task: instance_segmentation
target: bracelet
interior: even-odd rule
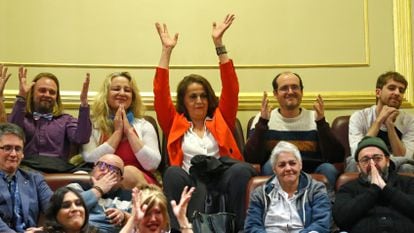
[[[105,194],[101,187],[100,187],[96,185],[93,187],[93,188],[97,190],[101,195],[102,196]]]
[[[224,45],[222,46],[216,47],[216,54],[219,56],[223,54],[227,54],[227,51],[225,46]]]
[[[190,224],[186,226],[181,226],[180,224],[180,230],[192,229],[192,225]]]
[[[27,99],[25,97],[20,95],[16,95],[16,100],[19,101],[24,101]]]

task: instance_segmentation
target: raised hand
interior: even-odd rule
[[[171,37],[168,31],[167,25],[165,24],[161,24],[157,22],[155,25],[164,49],[172,49],[176,46],[178,39],[178,33],[175,33],[174,37]]]
[[[235,15],[233,14],[228,14],[225,18],[223,22],[218,24],[215,22],[213,22],[212,35],[213,41],[216,46],[221,46],[222,44],[222,38],[224,33],[230,26],[234,20],[235,19]]]
[[[19,79],[19,94],[17,94],[23,97],[26,97],[28,93],[34,84],[34,82],[27,84],[27,76],[26,78],[27,73],[27,69],[23,68],[25,67],[20,67],[19,70],[19,75],[18,73]]]
[[[7,74],[8,68],[1,64],[0,65],[0,97],[4,97],[4,89],[7,82],[11,75],[12,74]],[[0,101],[2,101],[1,99]]]
[[[261,117],[268,120],[270,119],[271,111],[271,107],[269,105],[269,101],[268,97],[267,92],[263,92],[263,95],[261,107]]]
[[[82,89],[80,97],[81,105],[83,107],[87,107],[88,105],[88,92],[90,80],[90,74],[88,73],[86,73],[86,77],[82,87]]]
[[[137,226],[141,222],[144,217],[147,210],[148,206],[145,204],[141,206],[141,191],[137,188],[135,188],[131,191],[133,191],[132,196],[133,208],[132,212],[135,216],[134,220]]]
[[[194,187],[190,188],[187,186],[185,186],[182,192],[179,204],[177,205],[175,200],[172,200],[171,203],[174,215],[175,215],[180,225],[183,226],[183,225],[187,226],[189,225],[188,220],[186,216],[188,204],[191,198],[192,194],[195,190],[195,188]]]
[[[315,117],[316,121],[318,121],[324,118],[324,103],[322,98],[321,95],[318,95],[316,100],[313,106],[313,108],[315,111],[316,115]]]

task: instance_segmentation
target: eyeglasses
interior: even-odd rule
[[[107,163],[102,161],[98,161],[95,165],[99,170],[103,171],[107,169],[108,170],[112,172],[114,172],[122,176],[123,175],[122,170],[118,167]]]
[[[298,85],[284,85],[286,86],[282,86],[279,88],[278,89],[279,92],[288,92],[289,90],[289,89],[293,91],[291,92],[295,92],[301,90],[301,87]]]
[[[17,155],[18,153],[19,155],[23,153],[23,147],[19,146],[7,145],[3,145],[5,146],[1,146],[0,149],[2,149],[5,153],[9,154],[13,152],[13,149]]]
[[[365,156],[363,158],[359,159],[359,163],[364,166],[368,165],[369,164],[371,159],[375,162],[373,163],[378,163],[382,161],[384,159],[384,155],[380,154],[375,154],[371,157]]]

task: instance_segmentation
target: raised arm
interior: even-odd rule
[[[5,108],[4,103],[4,89],[7,82],[11,75],[12,74],[7,74],[8,68],[3,66],[4,65],[0,64],[0,122],[6,122],[7,120]]]
[[[219,60],[221,64],[225,63],[229,61],[229,58],[227,54],[227,51],[223,43],[222,39],[225,32],[230,26],[235,18],[234,14],[228,14],[225,18],[223,22],[218,24],[215,22],[213,22],[212,31],[212,37],[214,45],[215,45],[217,54],[219,58]]]
[[[178,39],[178,33],[175,34],[174,37],[171,37],[168,31],[167,25],[165,24],[161,24],[157,22],[156,24],[156,28],[162,43],[162,50],[160,59],[159,63],[159,67],[167,69],[169,68],[170,59],[173,48],[176,46]]]
[[[174,105],[171,98],[169,82],[169,71],[168,71],[170,60],[171,54],[173,49],[176,45],[178,40],[178,32],[172,38],[168,31],[166,24],[155,23],[155,24],[162,46],[162,50],[160,59],[159,64],[157,68],[153,83],[154,99],[154,107],[157,115],[157,119],[160,126],[164,133],[164,134],[168,135],[172,125],[172,122],[176,113]]]
[[[184,233],[192,233],[192,226],[191,226],[189,221],[186,216],[187,212],[187,207],[190,200],[193,192],[196,191],[194,187],[190,188],[187,186],[185,186],[182,192],[179,204],[177,205],[176,201],[172,199],[171,203],[174,214],[176,217],[180,227],[181,232]]]
[[[20,67],[19,70],[18,74],[19,82],[19,91],[17,96],[16,97],[16,101],[14,106],[13,107],[12,112],[10,116],[9,121],[19,126],[24,129],[26,133],[28,132],[33,133],[35,129],[27,125],[24,125],[24,120],[26,113],[26,101],[27,93],[30,91],[34,84],[34,81],[27,85],[27,71],[24,67]],[[26,128],[26,126],[28,127],[30,128]]]
[[[81,93],[80,97],[81,105],[80,104],[78,119],[72,119],[72,121],[66,125],[66,132],[68,137],[70,141],[79,144],[84,144],[88,143],[90,138],[92,129],[92,125],[90,119],[90,109],[88,103],[87,97],[88,93],[90,79],[90,75],[91,74],[87,73],[83,84]]]

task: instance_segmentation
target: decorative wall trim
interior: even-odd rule
[[[363,4],[364,44],[364,52],[365,56],[362,62],[334,63],[297,64],[235,64],[236,69],[255,69],[278,68],[327,68],[332,67],[336,68],[349,67],[365,67],[369,66],[370,59],[369,40],[368,5],[368,0],[363,0]],[[29,67],[37,67],[60,68],[77,68],[100,69],[155,69],[156,64],[95,64],[69,63],[39,63],[19,61],[0,61],[1,63],[10,67],[22,66]],[[198,64],[171,64],[169,69],[215,69],[219,66],[215,63],[206,65]],[[395,2],[399,0],[394,0]]]
[[[338,92],[324,93],[323,96],[325,105],[325,109],[330,110],[359,109],[375,104],[375,93],[374,92]],[[239,93],[239,111],[256,111],[260,109],[262,97],[262,93]],[[80,92],[72,91],[74,92],[62,91],[61,96],[65,109],[71,110],[78,109],[80,102],[79,98]],[[311,109],[318,93],[309,92],[304,94],[302,104],[305,108]],[[142,98],[147,110],[153,110],[153,93],[149,92],[141,92]],[[5,94],[5,104],[7,108],[11,108],[13,105],[17,91],[8,91]],[[96,92],[89,92],[89,103],[92,103]],[[277,103],[274,98],[270,97],[270,104],[276,107]],[[402,107],[413,107],[405,99]],[[174,95],[172,99],[176,99]]]

